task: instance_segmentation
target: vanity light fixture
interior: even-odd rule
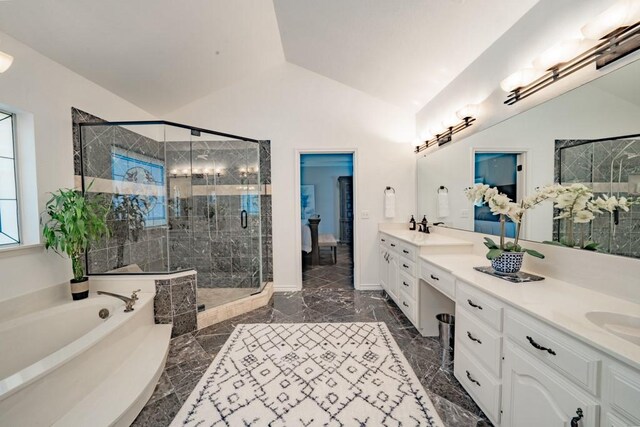
[[[504,104],[512,105],[534,94],[561,79],[595,62],[597,70],[635,51],[640,49],[640,0],[621,0],[599,15],[589,23],[582,27],[582,33],[585,39],[573,39],[559,42],[542,53],[533,62],[534,67],[522,69],[512,74],[501,82],[501,88],[509,94]]]
[[[449,126],[443,130],[438,130],[434,132],[430,130],[435,136],[421,144],[416,146],[415,152],[419,153],[434,145],[443,145],[451,141],[453,135],[471,126],[476,119],[469,115],[461,118],[462,121]],[[458,111],[463,113],[464,108]]]
[[[9,69],[13,62],[14,58],[10,55],[1,51],[0,52],[0,73],[3,73]]]

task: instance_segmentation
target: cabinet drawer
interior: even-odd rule
[[[477,322],[467,310],[459,306],[456,308],[456,348],[460,348],[460,344],[464,346],[488,369],[491,374],[498,378],[501,376],[501,364],[502,356],[501,352],[502,346],[502,337],[497,333]]]
[[[385,234],[380,233],[382,234],[379,234],[379,243],[385,247],[388,248],[392,248],[390,243],[394,243],[394,248],[398,247],[397,246],[397,243],[395,239]]]
[[[450,298],[455,300],[455,278],[449,273],[425,261],[421,261],[420,268],[420,277],[435,288]]]
[[[414,324],[416,324],[416,307],[415,300],[408,295],[402,290],[398,294],[398,305],[402,310],[409,320]]]
[[[399,257],[398,261],[399,265],[399,270],[409,275],[410,276],[414,277],[416,276],[416,272],[415,263],[406,259],[407,258]]]
[[[417,290],[416,279],[403,271],[400,271],[399,276],[399,288],[403,291],[410,297],[415,300],[417,300]]]
[[[405,243],[400,242],[399,244],[398,251],[401,256],[413,262],[416,262],[418,256],[419,248],[416,247]]]
[[[601,357],[593,350],[569,336],[531,317],[508,309],[505,318],[505,334],[529,353],[559,370],[569,379],[594,394],[598,396],[598,379],[601,363]]]
[[[640,425],[640,372],[632,370],[621,365],[613,364],[608,367],[605,371],[603,400],[608,401],[611,408],[617,413],[632,421],[634,425]]]
[[[500,418],[501,384],[482,368],[474,358],[466,351],[464,347],[456,347],[455,354],[454,372],[455,376],[487,415],[494,424],[499,424]]]
[[[481,292],[462,282],[458,281],[456,288],[456,303],[466,308],[476,317],[487,323],[497,331],[502,331],[502,323],[503,307],[501,303],[493,298]]]

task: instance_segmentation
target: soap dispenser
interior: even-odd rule
[[[411,215],[411,218],[409,222],[411,232],[416,230],[416,222],[413,215]]]

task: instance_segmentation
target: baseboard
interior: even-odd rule
[[[274,283],[273,288],[274,292],[294,292],[301,291],[301,288],[299,288],[295,286],[288,286],[278,285]]]
[[[384,289],[378,284],[361,284],[356,286],[356,290],[365,291],[376,291]]]

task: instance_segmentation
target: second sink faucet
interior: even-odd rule
[[[424,215],[422,220],[419,225],[419,230],[417,231],[429,234],[430,232],[428,222],[426,218],[426,215]]]
[[[133,306],[138,299],[137,293],[141,291],[141,289],[133,291],[131,297],[128,297],[121,295],[105,291],[97,291],[97,295],[105,295],[117,298],[125,302],[125,308],[124,312],[130,312],[134,310]]]

